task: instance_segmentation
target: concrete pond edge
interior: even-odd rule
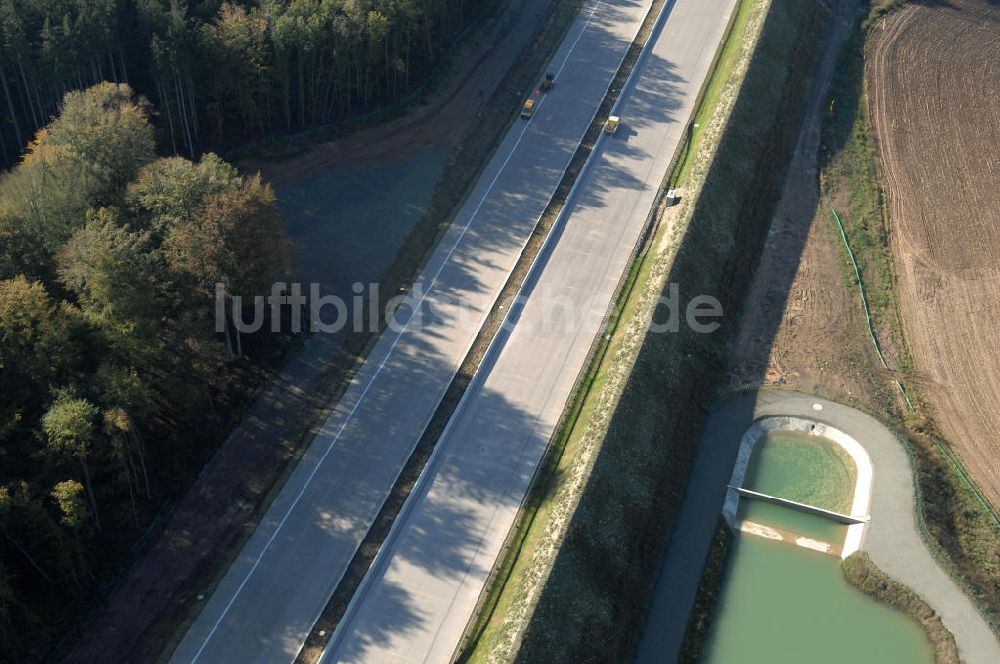
[[[706,556],[728,493],[743,438],[759,423],[772,418],[779,420],[799,419],[823,429],[825,436],[836,436],[830,429],[842,432],[856,441],[863,441],[873,469],[869,507],[870,520],[862,535],[861,548],[879,570],[923,599],[939,616],[945,628],[953,634],[962,661],[972,663],[1000,662],[1000,642],[962,587],[947,572],[923,538],[918,520],[919,502],[914,471],[906,444],[885,424],[860,410],[810,394],[772,389],[753,389],[731,392],[713,402],[709,410],[678,518],[665,548],[637,656],[637,664],[655,664],[675,658],[680,650]]]
[[[857,470],[850,516],[857,518],[860,522],[849,525],[840,556],[843,560],[860,549],[869,516],[873,477],[873,466],[867,450],[855,438],[839,429],[819,421],[794,416],[770,416],[754,421],[741,437],[737,456],[723,506],[723,516],[730,525],[739,530],[738,506],[741,496],[740,491],[754,450],[758,442],[772,432],[787,432],[802,433],[822,439],[840,447],[853,459]]]

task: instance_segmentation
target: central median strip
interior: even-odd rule
[[[469,386],[490,344],[497,334],[533,265],[544,247],[570,193],[580,176],[600,137],[606,116],[610,113],[636,64],[663,8],[675,0],[654,0],[607,91],[554,193],[471,347],[384,505],[319,619],[315,624],[296,662],[314,662],[333,633],[376,556],[447,424]]]
[[[666,283],[681,283],[699,293],[721,294],[725,303],[735,301],[754,247],[752,230],[770,220],[764,205],[773,199],[770,188],[756,185],[760,171],[756,158],[765,151],[770,174],[777,155],[786,153],[794,123],[771,121],[796,103],[800,78],[778,76],[770,62],[783,59],[793,27],[773,19],[767,2],[750,2],[749,28],[732,33],[741,45],[739,62],[729,71],[718,71],[728,80],[696,155],[680,207],[670,212],[652,237],[649,252],[632,267],[638,278],[620,307],[625,309],[604,360],[588,377],[585,390],[573,401],[570,417],[559,434],[565,457],[549,460],[548,478],[538,493],[503,574],[495,616],[486,622],[469,658],[474,662],[547,657],[556,662],[587,658],[589,645],[597,635],[608,661],[630,660],[642,605],[659,524],[671,519],[671,502],[683,486],[686,443],[674,442],[689,435],[704,403],[705,384],[720,372],[712,341],[683,334],[645,335],[655,300]],[[755,83],[765,70],[769,86],[740,91],[753,52],[756,66]],[[779,49],[756,50],[759,35],[779,35]],[[712,174],[721,184],[704,193],[701,184]],[[736,132],[728,122],[730,110],[738,116]],[[795,11],[812,12],[810,4],[795,3]],[[763,28],[765,14],[775,26],[769,34]],[[753,151],[744,151],[744,137],[752,137]]]
[[[607,372],[611,356],[621,352],[621,335],[630,336],[629,330],[618,330],[622,322],[635,320],[639,305],[652,278],[652,265],[660,251],[660,246],[673,231],[670,224],[661,225],[666,207],[665,197],[668,190],[680,184],[678,174],[691,156],[692,122],[698,119],[709,120],[718,107],[722,97],[721,90],[738,70],[735,58],[723,62],[725,52],[744,48],[751,2],[740,0],[733,11],[706,77],[698,93],[687,129],[665,173],[642,234],[618,287],[602,332],[595,340],[584,370],[581,374],[551,443],[549,452],[540,465],[521,514],[496,565],[477,612],[472,618],[457,661],[493,661],[498,651],[493,642],[511,621],[501,603],[510,601],[510,595],[524,591],[512,588],[519,576],[533,574],[527,567],[536,554],[534,549],[538,544],[528,542],[533,532],[545,528],[552,515],[539,516],[543,503],[552,499],[562,483],[564,455],[581,455],[580,451],[566,450],[578,446],[594,415],[593,410],[609,379]],[[718,92],[714,96],[707,95],[712,88]]]
[[[421,661],[420,648],[436,648],[436,658],[444,660],[456,644],[462,623],[471,612],[578,373],[583,369],[587,348],[598,333],[598,320],[570,331],[572,339],[562,339],[558,334],[535,338],[520,327],[494,360],[491,353],[485,383],[477,377],[469,393],[504,395],[533,421],[530,427],[497,426],[504,418],[490,417],[489,398],[470,398],[449,423],[454,429],[440,441],[426,478],[412,497],[337,632],[349,633],[329,652],[344,657],[361,649],[387,659],[406,652],[408,657]],[[659,176],[667,171],[672,154],[730,14],[733,2],[714,2],[710,12],[696,2],[678,2],[634,89],[628,86],[623,107],[635,130],[627,142],[603,142],[598,151],[599,160],[585,170],[578,197],[571,197],[572,215],[559,232],[564,234],[540,277],[537,288],[573,289],[567,299],[600,293],[600,305],[612,300],[615,284],[625,268],[646,221],[645,211],[654,206]],[[451,548],[428,548],[428,539],[448,541],[453,530],[471,533],[467,556]],[[510,450],[516,455],[530,445],[530,465],[519,463],[513,471],[499,461],[497,450]],[[465,525],[450,527],[448,515],[461,503],[474,513]],[[601,606],[577,600],[578,593],[559,603],[560,614],[573,616],[578,605]],[[539,322],[541,306],[533,295],[528,301],[522,323]],[[583,536],[597,539],[610,521],[620,524],[628,519],[605,519],[591,525]],[[505,482],[502,502],[483,499],[483,490]],[[475,475],[469,466],[485,455],[494,473]],[[680,99],[673,112],[643,114],[641,109],[664,109],[663,99]],[[711,16],[714,19],[691,30],[693,16]],[[667,80],[660,73],[672,62],[679,74]],[[388,632],[384,626],[405,623],[413,629]],[[614,247],[613,269],[605,264],[605,251]],[[502,432],[517,429],[508,448]],[[534,593],[518,593],[516,602],[521,605]],[[636,467],[618,475],[627,484]],[[587,637],[567,638],[564,641],[584,645]],[[514,655],[491,653],[490,659],[506,660]],[[460,607],[444,618],[442,606]],[[607,229],[619,229],[608,242]],[[688,85],[669,85],[669,80],[684,81]],[[552,373],[562,377],[554,386]]]
[[[601,322],[592,318],[578,327],[537,337],[526,331],[543,322],[544,305],[532,294],[510,339],[496,356],[488,354],[489,371],[483,383],[476,377],[468,401],[449,422],[452,432],[441,438],[419,488],[407,503],[338,630],[332,655],[344,657],[360,649],[386,659],[403,653],[419,661],[424,648],[435,649],[435,659],[451,655],[513,521],[529,480],[541,457]],[[654,206],[660,176],[666,169],[731,10],[732,0],[720,0],[710,12],[698,13],[697,2],[678,2],[666,27],[644,54],[637,86],[626,86],[625,115],[633,114],[629,141],[602,142],[597,161],[586,168],[577,197],[571,196],[572,215],[559,222],[558,241],[543,271],[529,277],[532,292],[553,292],[572,303],[597,294],[601,306],[612,300],[616,282],[624,271],[647,222],[645,211]],[[450,548],[426,550],[428,537],[449,539],[455,531],[471,533],[468,558]],[[530,424],[497,427],[512,402],[515,412],[524,414]],[[664,85],[660,74],[667,62],[673,64],[685,85]],[[463,502],[462,517],[471,511],[463,526],[449,526],[441,518]],[[385,624],[416,623],[412,631],[388,633]],[[679,100],[672,113],[650,112],[672,99]],[[483,491],[502,491],[503,501],[484,500]],[[496,409],[496,401],[479,394],[499,394],[504,407]],[[482,476],[480,463],[491,465],[493,472]],[[712,17],[704,23],[691,23],[701,16]],[[514,438],[508,448],[504,430]],[[505,449],[513,458],[499,460]],[[445,615],[444,604],[455,609]]]
[[[448,233],[448,237],[430,261],[419,284],[436,283],[431,277],[445,262],[452,267],[435,303],[436,317],[429,327],[414,328],[391,364],[386,364],[402,332],[384,333],[360,373],[274,503],[267,516],[214,592],[174,654],[175,661],[190,661],[202,653],[214,658],[248,656],[278,658],[297,648],[324,607],[392,489],[522,251],[591,122],[593,108],[603,98],[648,8],[649,2],[619,8],[600,2],[577,20],[573,34],[559,49],[558,62],[567,62],[578,41],[585,56],[575,57],[567,74],[576,79],[577,87],[549,102],[534,119],[513,129]],[[480,209],[480,193],[494,189],[494,174],[504,171],[511,154],[527,131],[529,146],[551,133],[548,152],[526,147],[516,159],[473,232],[465,235]],[[447,322],[461,306],[471,306],[477,314],[473,324],[457,326]],[[363,399],[375,379],[380,380],[373,399]],[[321,482],[311,482],[319,464],[325,463]],[[451,260],[456,244],[465,238],[462,251]],[[344,421],[355,421],[342,438]],[[334,523],[314,518],[318,510],[325,520],[329,514]],[[300,585],[296,579],[310,577],[314,582]],[[360,456],[379,462],[357,464]],[[249,643],[244,636],[250,632],[258,637]],[[310,493],[301,501],[302,486]]]

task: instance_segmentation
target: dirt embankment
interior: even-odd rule
[[[845,576],[850,583],[867,595],[904,613],[920,624],[926,633],[931,645],[935,661],[939,664],[957,664],[961,661],[954,637],[930,605],[905,586],[894,580],[877,567],[864,552],[857,552],[842,562],[842,568]]]
[[[1000,598],[995,591],[1000,574],[1000,545],[994,520],[938,447],[940,428],[927,415],[925,395],[937,415],[945,398],[976,401],[999,398],[996,390],[985,396],[995,364],[986,367],[983,356],[998,340],[978,349],[972,347],[975,334],[985,334],[997,316],[995,279],[991,300],[978,293],[979,309],[936,329],[913,329],[911,311],[902,303],[906,274],[896,276],[912,258],[894,256],[890,245],[904,237],[900,225],[928,223],[921,217],[901,221],[896,185],[891,180],[892,210],[883,209],[885,194],[868,109],[884,102],[881,118],[901,135],[933,130],[920,125],[920,115],[935,112],[932,104],[915,100],[916,109],[903,108],[901,98],[865,96],[865,62],[880,55],[873,43],[886,37],[879,23],[869,31],[866,19],[868,0],[845,0],[832,4],[846,33],[845,47],[833,71],[826,71],[831,90],[815,97],[812,118],[803,133],[743,314],[739,337],[730,350],[732,387],[780,387],[820,395],[873,413],[898,427],[912,454],[920,496],[920,518],[928,536],[927,541],[996,628],[1000,623]],[[915,170],[906,177],[944,178],[941,168],[951,168],[947,183],[935,188],[933,181],[920,194],[947,196],[936,204],[956,225],[956,234],[969,223],[981,224],[997,210],[981,206],[977,217],[957,190],[997,175],[995,156],[985,155],[996,136],[976,146],[967,141],[954,150],[975,150],[960,171],[957,157],[928,154],[897,162]],[[941,340],[963,338],[972,351],[958,370],[967,372],[962,383],[950,386],[932,378],[925,357],[917,351],[913,334]],[[871,305],[874,330],[890,366],[885,370],[874,352],[853,270],[829,206],[839,209]],[[967,121],[976,111],[956,113],[958,102],[939,112],[942,126]],[[924,64],[933,80],[946,79],[959,64],[960,58],[942,66]],[[895,383],[898,377],[914,397],[916,410],[911,412]],[[976,93],[985,100],[998,89],[996,75]],[[922,45],[934,31],[924,24],[914,42]],[[907,77],[912,63],[896,63],[893,75]],[[991,469],[982,465],[972,469],[981,485]],[[979,29],[970,29],[951,35],[956,44]],[[937,157],[953,165],[931,167],[926,162]],[[907,18],[910,9],[889,16],[888,22]],[[971,270],[955,270],[954,276],[975,279]],[[987,5],[966,0],[946,9],[961,13],[960,4]],[[979,236],[996,238],[995,222]],[[939,234],[931,243],[956,242]],[[979,173],[954,184],[973,168]],[[969,62],[987,58],[981,50]],[[969,385],[973,376],[980,376],[977,388]],[[965,453],[963,460],[971,467],[974,459]],[[974,304],[960,293],[956,301]],[[929,300],[940,306],[939,294]],[[988,447],[989,437],[978,441]],[[979,263],[980,274],[989,268]]]
[[[917,370],[921,372],[923,392],[945,437],[949,440],[989,501],[1000,507],[1000,437],[996,433],[1000,402],[1000,203],[1000,31],[1000,5],[988,0],[953,0],[947,3],[915,4],[893,14],[871,33],[867,71],[870,110],[888,191],[892,246],[897,270],[900,305],[905,331]]]

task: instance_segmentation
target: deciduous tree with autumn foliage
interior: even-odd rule
[[[20,164],[0,178],[0,661],[17,661],[44,648],[72,618],[103,575],[115,565],[179,480],[178,472],[195,468],[238,410],[249,376],[260,375],[260,358],[237,356],[214,325],[214,283],[258,293],[286,273],[287,252],[273,192],[258,176],[244,176],[211,152],[195,162],[179,157],[156,158],[152,106],[124,84],[102,83],[64,96],[59,116],[37,132]]]

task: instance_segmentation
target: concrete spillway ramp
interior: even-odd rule
[[[871,461],[869,521],[860,544],[877,566],[924,598],[937,611],[945,625],[953,634],[964,662],[1000,662],[1000,645],[979,612],[926,548],[917,522],[914,486],[909,458],[901,441],[879,421],[855,409],[805,394],[767,391],[743,393],[718,406],[707,419],[681,510],[663,558],[637,660],[641,662],[675,661],[681,646],[703,566],[715,528],[726,501],[743,438],[753,425],[768,418],[793,418],[824,426],[824,438],[836,430],[860,443]]]
[[[722,512],[728,523],[739,530],[739,501],[744,497],[780,502],[788,507],[850,524],[844,541],[840,548],[841,558],[846,558],[860,549],[866,526],[870,519],[869,508],[871,497],[873,473],[871,458],[863,445],[850,435],[835,427],[812,418],[789,416],[771,416],[757,420],[751,424],[741,437],[732,475],[727,490]],[[827,441],[842,448],[853,460],[857,470],[857,475],[853,489],[853,499],[849,514],[843,515],[818,507],[762,494],[744,488],[747,472],[755,449],[760,441],[772,432],[799,432]]]

